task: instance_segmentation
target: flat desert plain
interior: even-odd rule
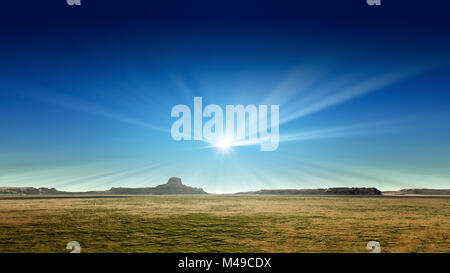
[[[440,197],[343,197],[205,195],[178,196],[32,196],[0,196],[0,252],[70,252],[65,247],[70,240],[80,242],[82,252],[370,252],[366,248],[368,241],[379,241],[382,252],[450,252],[450,198]]]

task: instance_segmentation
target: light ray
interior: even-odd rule
[[[78,111],[80,111],[105,117],[118,121],[123,122],[137,126],[160,131],[164,132],[168,132],[168,129],[164,129],[160,127],[147,122],[130,117],[116,112],[101,106],[82,99],[59,94],[54,94],[46,96],[42,95],[38,96],[34,94],[25,94],[25,96],[39,101]]]
[[[288,113],[280,117],[280,124],[282,124],[317,112],[328,108],[335,105],[344,103],[350,100],[357,98],[393,84],[423,71],[425,68],[412,67],[414,68],[405,69],[393,72],[383,73],[371,76],[361,77],[358,79],[353,76],[347,75],[343,75],[330,79],[327,80],[333,84],[327,84],[313,88],[311,88],[306,92],[311,95],[309,97],[298,98],[298,100],[291,100],[290,105],[294,105],[289,113],[289,103],[285,108],[284,113],[288,112]]]

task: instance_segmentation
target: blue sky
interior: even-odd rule
[[[64,1],[31,2],[27,5],[7,3],[0,13],[0,178],[1,186],[32,186],[55,187],[61,190],[98,190],[118,186],[141,187],[162,184],[171,176],[180,176],[184,183],[218,193],[274,188],[312,188],[342,186],[373,186],[386,190],[414,187],[450,188],[450,103],[449,22],[444,4],[426,5],[418,1],[383,2],[382,7],[369,7],[362,1],[322,1],[315,3],[296,1],[250,1],[246,2],[176,1],[82,1],[81,7],[68,7]],[[280,104],[280,146],[275,152],[261,152],[257,146],[234,147],[225,154],[201,141],[174,141],[170,135],[172,106],[179,104],[193,105],[193,96],[203,96],[203,104],[217,104],[225,108],[225,104]]]

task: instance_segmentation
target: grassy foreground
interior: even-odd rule
[[[367,243],[372,240],[380,242],[382,252],[450,252],[450,198],[366,198],[332,197],[264,196],[129,196],[108,198],[76,198],[58,199],[54,198],[0,199],[0,252],[70,252],[64,248],[69,241],[79,241],[83,252],[369,252],[366,248]]]

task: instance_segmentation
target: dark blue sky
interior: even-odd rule
[[[210,192],[227,192],[265,188],[303,188],[341,186],[375,186],[381,189],[395,189],[409,187],[449,187],[450,168],[450,80],[450,28],[449,5],[442,1],[382,1],[382,6],[368,6],[365,0],[323,1],[118,1],[81,0],[82,6],[68,6],[64,0],[54,1],[10,1],[3,3],[0,13],[0,180],[4,186],[45,186],[71,190],[100,189],[116,186],[150,186],[163,183],[169,176],[180,176],[187,184],[203,187]],[[254,147],[235,147],[225,156],[205,147],[203,142],[175,142],[170,136],[170,111],[175,104],[192,105],[193,96],[202,96],[205,104],[280,104],[280,145],[278,151],[265,153]]]

